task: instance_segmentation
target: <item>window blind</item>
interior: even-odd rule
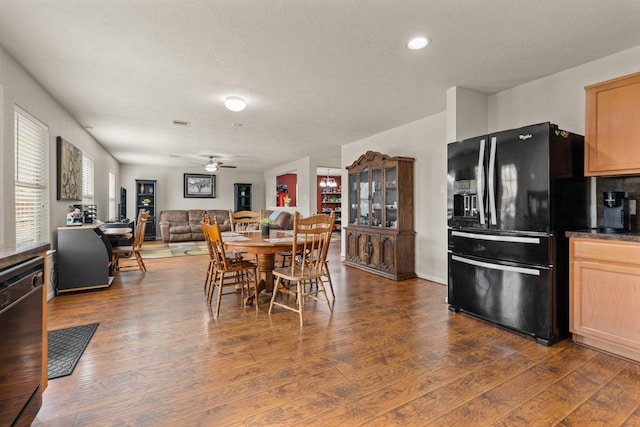
[[[94,204],[94,160],[88,156],[83,151],[83,158],[82,163],[83,167],[82,196],[82,204]]]
[[[14,117],[14,130],[15,140],[14,147],[15,169],[15,203],[16,243],[39,241],[46,242],[50,241],[49,222],[49,173],[48,150],[49,132],[48,127],[16,105]]]
[[[108,205],[108,219],[116,219],[116,181],[115,174],[110,170],[108,175],[109,181],[109,185],[108,192],[109,196]]]

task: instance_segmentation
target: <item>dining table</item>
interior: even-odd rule
[[[222,238],[225,245],[225,249],[237,252],[245,252],[256,255],[257,265],[257,269],[260,279],[257,289],[259,293],[263,291],[271,293],[274,287],[273,272],[276,254],[283,252],[289,252],[293,250],[293,230],[270,230],[268,235],[262,234],[260,230],[256,231],[230,232],[222,232]]]

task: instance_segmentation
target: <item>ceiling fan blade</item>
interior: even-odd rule
[[[236,166],[220,165],[219,163],[218,168],[237,168]]]

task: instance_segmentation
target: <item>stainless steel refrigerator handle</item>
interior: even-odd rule
[[[517,267],[511,266],[478,261],[454,255],[452,255],[452,260],[453,260],[471,265],[490,269],[510,272],[514,272],[524,274],[535,276],[540,276],[540,270],[529,268]]]
[[[479,152],[477,174],[478,172],[477,186],[477,190],[478,208],[480,216],[480,224],[484,225],[485,223],[484,193],[484,163],[485,141],[483,138],[480,142],[480,148]]]
[[[489,203],[490,217],[490,221],[491,225],[496,225],[497,223],[496,207],[495,198],[495,180],[494,176],[495,168],[495,164],[496,142],[497,138],[495,136],[491,138],[491,142],[488,177]]]
[[[519,243],[536,244],[540,244],[541,242],[540,238],[536,237],[507,236],[503,236],[488,234],[483,234],[466,232],[452,231],[451,234],[452,236],[475,239],[480,240],[493,241],[508,242]]]

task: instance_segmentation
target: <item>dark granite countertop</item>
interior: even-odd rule
[[[51,247],[50,243],[38,242],[29,243],[14,245],[8,245],[0,246],[0,270],[34,257],[47,251]]]
[[[606,232],[596,229],[589,229],[585,230],[569,231],[564,234],[568,237],[585,238],[591,239],[612,240],[619,241],[636,242],[640,242],[640,232],[636,231],[621,233],[614,233]]]

